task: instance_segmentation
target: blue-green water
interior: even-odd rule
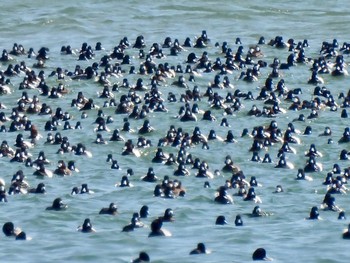
[[[89,158],[68,153],[57,155],[58,145],[44,145],[47,133],[43,127],[49,116],[29,115],[30,120],[37,125],[43,137],[34,148],[28,149],[35,159],[42,149],[51,163],[46,167],[53,171],[59,160],[74,160],[81,172],[69,177],[44,178],[47,195],[20,195],[8,196],[8,203],[1,203],[0,224],[11,220],[33,239],[27,242],[21,242],[2,236],[0,242],[3,262],[67,262],[129,262],[141,251],[146,251],[154,262],[249,262],[253,251],[258,247],[265,247],[269,256],[278,262],[347,262],[346,242],[340,235],[349,222],[337,220],[338,213],[319,210],[323,220],[315,221],[305,220],[312,206],[320,206],[326,190],[322,183],[327,173],[337,162],[343,170],[349,162],[339,160],[339,152],[349,146],[336,143],[349,123],[348,119],[340,118],[340,110],[332,113],[328,107],[320,110],[318,119],[293,123],[302,133],[307,125],[312,126],[312,136],[298,135],[302,143],[294,146],[298,154],[287,154],[288,161],[292,162],[296,169],[275,169],[273,164],[252,163],[249,149],[253,142],[252,138],[239,138],[244,127],[251,132],[254,126],[269,125],[272,119],[246,116],[253,103],[262,108],[262,102],[242,100],[244,108],[226,117],[231,127],[221,127],[220,122],[223,117],[223,110],[212,110],[218,121],[214,122],[202,121],[199,114],[197,122],[183,123],[175,118],[183,102],[168,103],[166,99],[170,91],[178,96],[185,91],[170,84],[176,79],[168,79],[159,89],[163,94],[168,113],[149,113],[148,118],[155,131],[146,137],[152,140],[153,146],[143,150],[141,158],[121,155],[124,142],[110,142],[106,145],[93,145],[96,136],[94,120],[97,116],[97,110],[88,111],[88,119],[81,119],[79,110],[69,106],[79,91],[102,107],[105,100],[96,95],[104,88],[90,80],[73,81],[66,78],[64,84],[70,92],[57,100],[39,96],[40,103],[47,102],[54,110],[59,107],[73,115],[72,125],[81,120],[83,130],[64,131],[61,125],[57,130],[69,138],[71,145],[83,142],[94,157]],[[72,72],[77,64],[85,68],[111,52],[125,35],[132,45],[139,34],[145,37],[147,52],[153,43],[162,44],[167,35],[182,42],[189,36],[193,43],[205,28],[211,41],[206,50],[191,48],[176,57],[155,59],[155,63],[181,64],[184,69],[188,53],[193,52],[199,57],[205,50],[212,61],[223,56],[214,44],[226,41],[235,53],[237,49],[236,37],[240,37],[246,52],[263,35],[267,41],[281,34],[285,41],[293,37],[297,42],[307,38],[311,46],[305,50],[308,57],[317,58],[323,41],[331,41],[336,37],[340,44],[348,40],[350,31],[347,26],[350,22],[346,1],[278,1],[235,1],[169,1],[158,3],[146,1],[57,1],[53,3],[46,1],[3,1],[0,20],[0,47],[10,51],[14,42],[21,44],[28,50],[32,46],[36,52],[43,46],[50,48],[48,60],[44,69],[47,83],[50,87],[58,84],[57,78],[47,76],[59,66]],[[191,134],[196,125],[206,136],[212,128],[223,138],[230,129],[237,138],[238,143],[209,142],[210,150],[202,150],[200,145],[188,148],[187,152],[209,163],[210,171],[223,168],[226,155],[230,154],[237,165],[241,168],[248,179],[254,175],[263,186],[255,189],[262,200],[261,208],[272,213],[270,217],[252,218],[248,216],[255,205],[234,195],[234,205],[219,205],[214,202],[216,189],[232,176],[224,173],[210,180],[211,188],[203,188],[204,179],[195,178],[196,171],[192,169],[189,177],[179,178],[186,189],[186,197],[167,199],[152,197],[155,184],[142,182],[140,178],[152,167],[159,178],[169,175],[174,180],[173,167],[151,163],[159,137],[164,137],[171,124]],[[311,65],[300,64],[287,71],[281,72],[289,89],[302,88],[301,99],[312,100],[314,86],[307,84]],[[323,165],[323,172],[312,174],[314,181],[296,181],[297,168],[303,168],[307,159],[304,154],[313,142],[324,157],[318,159]],[[62,45],[70,45],[78,51],[84,41],[94,47],[99,40],[106,50],[97,52],[93,60],[81,62],[74,56],[62,56],[60,50]],[[31,187],[35,187],[41,180],[32,175],[34,170],[19,163],[10,163],[9,158],[1,158],[1,176],[9,187],[12,176],[17,170],[22,169]],[[164,223],[164,227],[173,233],[171,238],[148,238],[152,220],[163,214],[166,208],[173,208],[176,220],[172,223]],[[243,92],[251,91],[257,96],[272,68],[262,68],[258,82],[248,83],[238,79],[241,71],[234,71],[229,77],[232,84]],[[142,221],[148,226],[130,233],[121,233],[123,226],[129,223],[131,216],[146,204],[150,207],[150,216]],[[325,74],[325,85],[332,93],[339,105],[343,101],[336,97],[341,92],[348,93],[349,77],[334,78]],[[11,77],[13,93],[0,97],[0,101],[9,108],[2,111],[8,116],[22,92],[18,87],[24,76]],[[284,63],[290,52],[265,45],[260,47],[265,55],[262,59],[270,64],[276,56]],[[310,110],[277,115],[275,119],[282,131],[300,114],[309,115]],[[193,83],[189,83],[190,89],[196,84],[203,94],[209,82],[213,81],[215,73],[203,74]],[[69,206],[65,212],[44,211],[56,197],[61,197]],[[106,116],[110,115],[115,119],[108,129],[122,128],[124,115],[115,115],[115,108],[102,108]],[[129,178],[134,187],[125,189],[114,187],[126,173],[127,168],[133,168],[135,174]],[[88,216],[97,232],[93,234],[78,233],[76,229]],[[71,189],[86,182],[95,194],[70,196]],[[117,216],[98,215],[99,210],[111,202],[116,202],[119,212]],[[204,242],[211,253],[207,255],[192,256],[188,255],[198,242]],[[349,208],[348,195],[336,195],[336,204],[347,212]],[[131,62],[137,69],[143,60],[138,58],[138,49],[126,49],[131,58]],[[334,144],[327,144],[327,138],[318,136],[326,126],[332,127]],[[112,170],[105,159],[110,152],[123,170]],[[121,78],[110,78],[111,83],[119,83],[126,77],[133,85],[140,76],[124,74]],[[7,140],[12,147],[18,133],[0,133],[0,140]],[[229,225],[216,227],[215,220],[218,215],[225,215]],[[279,144],[269,147],[268,152],[276,163]],[[234,217],[241,213],[244,223],[243,227],[234,227]],[[37,61],[21,56],[13,64],[23,61],[30,67]],[[139,136],[137,132],[121,134],[135,143]],[[131,127],[137,130],[144,121],[130,119]],[[198,103],[201,110],[207,110],[210,105],[205,98]],[[272,194],[277,184],[284,186],[285,193]],[[163,152],[177,154],[178,148],[165,146]],[[27,90],[29,96],[39,95],[39,90]],[[117,101],[127,90],[114,93]],[[142,76],[145,84],[149,85],[151,76]],[[229,90],[214,90],[224,97]],[[282,100],[280,107],[287,108],[291,104]],[[104,138],[109,139],[111,132],[101,132]],[[5,71],[9,63],[2,63],[0,69]],[[21,131],[25,138],[30,134],[26,131]],[[230,194],[236,193],[237,189],[229,189]],[[121,67],[128,71],[130,64]],[[165,55],[169,55],[169,50],[163,49]]]

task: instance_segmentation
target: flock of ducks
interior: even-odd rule
[[[61,136],[60,129],[84,132],[82,123],[92,111],[97,113],[94,130],[96,137],[93,143],[100,145],[116,142],[125,143],[121,156],[133,156],[143,159],[143,149],[153,147],[157,149],[150,163],[177,167],[172,175],[183,179],[195,172],[196,177],[209,179],[203,185],[210,188],[210,181],[222,173],[232,175],[218,189],[214,201],[221,204],[233,204],[233,197],[227,192],[234,188],[243,200],[259,204],[263,202],[254,189],[261,186],[254,175],[248,182],[243,172],[230,155],[226,156],[221,170],[210,171],[208,162],[192,156],[190,149],[201,146],[203,150],[210,150],[210,144],[215,141],[224,144],[237,143],[239,139],[229,129],[225,137],[218,136],[214,128],[229,127],[229,117],[244,110],[244,103],[255,102],[246,115],[271,121],[269,126],[256,124],[250,132],[246,128],[242,130],[241,137],[251,138],[252,163],[274,163],[268,151],[260,158],[261,150],[280,146],[274,168],[295,169],[294,165],[288,161],[287,154],[297,154],[293,145],[300,144],[299,133],[292,123],[318,119],[320,109],[335,112],[342,107],[342,119],[347,117],[346,108],[350,106],[350,91],[335,95],[324,86],[322,75],[328,74],[335,78],[348,76],[345,58],[350,52],[350,44],[345,42],[341,46],[336,39],[322,43],[318,58],[307,57],[309,44],[306,39],[297,43],[291,38],[286,43],[280,35],[266,43],[263,36],[245,52],[240,38],[236,38],[237,52],[233,51],[228,42],[212,44],[205,30],[194,42],[189,38],[181,45],[178,39],[166,38],[162,44],[154,43],[146,53],[147,46],[143,36],[138,36],[132,46],[125,36],[110,53],[106,52],[99,41],[94,48],[84,42],[79,50],[74,50],[70,45],[61,47],[62,56],[75,56],[79,62],[88,66],[77,65],[73,71],[56,65],[47,75],[47,64],[51,63],[48,48],[44,47],[35,52],[32,48],[26,51],[22,45],[14,44],[11,51],[3,50],[0,60],[4,69],[0,73],[0,93],[3,101],[0,105],[0,132],[16,134],[13,148],[8,140],[3,140],[0,147],[1,162],[23,163],[25,167],[34,167],[33,175],[43,179],[55,176],[71,176],[79,172],[73,159],[67,162],[59,157],[57,161],[57,167],[53,172],[46,167],[52,164],[45,154],[43,146],[56,145],[58,157],[64,155],[94,157],[83,143],[72,144],[67,136]],[[346,194],[349,169],[342,171],[336,165],[327,175],[324,183],[328,191],[320,208],[339,212],[339,219],[345,219],[345,212],[335,204],[334,194]],[[186,190],[179,179],[173,180],[167,174],[162,180],[156,176],[153,168],[149,167],[146,175],[140,181],[155,183],[153,196],[164,198],[185,198]],[[45,183],[41,182],[33,189],[26,180],[22,170],[18,170],[13,176],[8,187],[4,179],[0,180],[0,200],[6,203],[15,194],[46,194]],[[300,64],[309,65],[311,77],[306,83],[315,87],[312,100],[301,100],[302,88],[289,89],[280,71],[291,70]],[[174,124],[194,123],[195,127],[192,132],[172,124],[162,139],[150,136],[158,129],[150,124],[155,123],[171,112],[166,105],[180,105],[178,113],[174,119]],[[323,171],[323,165],[317,160],[323,157],[314,143],[304,155],[308,160],[305,167],[298,169],[296,180],[312,180],[310,173]],[[251,83],[259,81],[268,69],[272,69],[263,86],[259,88],[259,95],[250,91],[244,92],[234,86],[231,76],[237,71],[236,84],[240,81]],[[163,222],[172,222],[173,211],[169,207],[164,215],[152,221],[150,236],[171,236],[170,232],[162,228]],[[85,96],[82,91],[75,92],[66,85],[70,81],[84,81],[92,83],[101,89],[94,98]],[[302,114],[283,131],[277,124],[276,118],[281,115],[309,109],[310,115],[306,117]],[[267,46],[289,52],[285,64],[276,57],[270,64],[264,61],[263,48]],[[126,233],[144,225],[140,220],[145,214],[144,210],[132,215],[130,224],[121,229]],[[14,236],[18,239],[27,239],[25,232],[16,230],[11,222],[6,222],[2,228],[6,236]],[[72,110],[51,107],[51,101],[62,100],[67,96],[74,97],[70,103]],[[132,187],[133,169],[129,168],[116,187]],[[111,130],[108,126],[115,125],[114,116],[104,114],[104,109],[111,109],[119,116],[123,116],[122,127]],[[56,198],[46,210],[66,210],[68,206],[61,198]],[[78,230],[82,232],[95,232],[90,219],[86,218]],[[94,193],[85,182],[81,188],[73,187],[71,194]],[[101,209],[100,214],[117,215],[117,205],[111,202],[109,207]],[[172,65],[167,61],[167,56],[180,57],[186,54],[184,64]],[[254,217],[273,215],[256,205],[250,215]],[[107,160],[111,169],[121,170],[118,160],[108,153]],[[204,76],[213,76],[213,80],[204,87],[197,86],[197,80]],[[342,137],[338,140],[338,144],[350,142],[350,130],[346,126]],[[265,249],[259,248],[253,254],[253,259],[267,259]],[[203,242],[189,254],[208,253]],[[208,136],[201,132],[200,119],[211,128]],[[318,207],[313,206],[308,219],[319,219]],[[147,252],[141,252],[136,262],[146,262],[150,260]],[[5,105],[6,97],[19,95],[14,105]],[[133,120],[143,120],[143,125],[137,130],[130,128]],[[329,144],[333,143],[331,128],[327,126],[322,136],[329,137]],[[349,160],[349,153],[344,149],[340,155],[340,160]],[[227,223],[225,216],[219,216],[215,224],[222,225]],[[31,153],[32,148],[42,149],[35,160]],[[217,58],[213,60],[208,47],[217,49]],[[235,226],[243,226],[241,215],[236,215]],[[136,144],[128,137],[132,133],[139,136]],[[170,147],[177,149],[177,154],[163,152]],[[307,126],[303,135],[312,134],[312,126]],[[217,112],[221,112],[223,117],[218,127],[217,122]],[[278,184],[274,193],[283,193],[283,187]],[[50,87],[50,79],[56,79],[59,85]],[[26,61],[36,60],[32,68],[27,66]],[[132,57],[130,50],[137,50],[138,54]],[[44,131],[48,134],[45,143],[42,135]],[[290,108],[284,109],[280,104],[288,104]],[[159,113],[155,118],[150,117],[150,113]],[[103,105],[99,106],[95,102],[104,100]],[[46,120],[44,126],[37,116]],[[108,139],[103,137],[106,133],[111,135]],[[205,110],[203,100],[208,102]],[[347,231],[343,237],[350,238]],[[80,118],[75,125],[70,123]],[[169,50],[169,55],[165,54],[165,50]],[[146,78],[150,83],[145,84]],[[167,97],[163,94],[167,90]]]

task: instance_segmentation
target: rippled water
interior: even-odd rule
[[[11,220],[33,238],[30,242],[19,243],[4,237],[0,238],[0,249],[4,262],[67,262],[128,262],[143,250],[148,252],[153,262],[249,262],[253,251],[258,247],[266,247],[269,256],[278,262],[347,262],[346,243],[341,237],[342,230],[347,227],[347,221],[337,221],[337,213],[320,211],[322,220],[316,222],[305,220],[312,206],[321,204],[326,190],[321,182],[336,161],[343,168],[348,166],[348,161],[339,161],[339,153],[347,145],[327,144],[327,138],[317,136],[328,126],[332,128],[334,142],[338,141],[350,121],[340,118],[340,111],[320,110],[320,119],[294,124],[297,129],[304,131],[307,125],[312,125],[312,136],[299,136],[302,143],[295,146],[298,154],[287,156],[297,169],[303,167],[306,159],[303,154],[313,142],[324,155],[321,160],[325,171],[312,175],[313,181],[295,181],[296,170],[275,169],[273,164],[258,164],[250,162],[251,154],[248,150],[252,143],[252,139],[239,137],[244,127],[249,130],[258,125],[268,125],[272,119],[247,117],[247,112],[256,101],[243,101],[245,108],[227,117],[230,128],[220,127],[223,110],[212,111],[219,121],[212,123],[201,121],[194,123],[181,123],[175,118],[182,103],[164,103],[170,113],[150,113],[148,119],[156,131],[146,137],[151,139],[154,146],[143,151],[142,158],[121,156],[123,143],[111,142],[107,145],[93,145],[96,135],[93,122],[97,116],[97,111],[89,111],[88,119],[80,119],[80,112],[69,104],[80,90],[86,97],[93,98],[96,104],[102,106],[105,101],[96,95],[103,88],[89,81],[65,81],[70,93],[56,101],[40,97],[40,101],[49,103],[54,110],[60,106],[74,117],[70,124],[82,121],[83,130],[63,131],[62,126],[58,129],[63,136],[68,136],[71,144],[84,143],[93,155],[93,159],[69,154],[57,155],[58,146],[44,144],[46,136],[43,125],[50,117],[29,116],[33,123],[37,124],[43,137],[30,152],[35,158],[42,149],[52,162],[47,168],[54,171],[59,159],[74,160],[81,172],[71,177],[44,179],[48,192],[45,196],[31,195],[8,196],[9,202],[1,204],[0,224]],[[215,42],[227,41],[235,53],[238,47],[234,42],[237,36],[241,38],[246,52],[249,45],[256,44],[261,35],[268,40],[278,35],[298,41],[308,38],[310,45],[306,55],[317,59],[322,42],[337,38],[340,44],[347,40],[350,31],[347,26],[350,19],[346,7],[346,1],[298,1],[266,1],[262,4],[257,1],[169,1],[157,3],[146,1],[36,1],[3,1],[0,22],[0,41],[2,49],[10,50],[15,42],[38,50],[42,45],[51,49],[45,70],[46,77],[59,66],[72,72],[77,64],[85,67],[93,63],[77,61],[77,57],[60,55],[61,45],[69,45],[78,50],[84,41],[93,46],[100,40],[106,51],[96,52],[96,62],[126,35],[132,44],[138,35],[144,35],[148,50],[153,42],[162,43],[165,37],[178,38],[181,44],[188,36],[194,41],[204,28],[211,39],[207,52],[213,61],[219,56],[220,49],[214,46]],[[141,182],[140,178],[151,165],[160,179],[165,175],[172,176],[174,167],[151,163],[158,139],[165,135],[171,124],[191,134],[196,125],[206,136],[212,128],[223,138],[231,128],[238,141],[235,145],[212,141],[208,152],[199,146],[187,149],[192,155],[208,162],[211,171],[222,168],[226,154],[230,154],[249,180],[253,174],[263,186],[255,189],[263,202],[260,206],[273,215],[262,218],[249,218],[254,205],[234,196],[235,205],[216,205],[213,200],[217,188],[230,178],[230,174],[224,174],[211,180],[212,189],[203,188],[204,179],[195,178],[193,169],[190,177],[180,178],[186,190],[186,197],[172,200],[153,197],[154,184]],[[174,210],[176,222],[163,224],[174,235],[169,238],[148,238],[149,227],[129,233],[121,233],[122,227],[129,223],[132,213],[138,211],[144,203],[150,207],[150,217],[142,221],[149,226],[154,218],[161,216],[168,207]],[[300,65],[282,73],[288,88],[302,88],[301,99],[311,100],[314,86],[305,84],[310,76],[309,65]],[[10,163],[9,159],[1,158],[2,176],[9,185],[12,175],[21,168],[33,188],[40,180],[32,176],[33,170],[18,163]],[[256,97],[271,69],[266,67],[257,83],[247,83],[238,80],[240,71],[229,76],[232,83],[243,92],[252,91]],[[349,89],[349,79],[324,76],[326,86],[335,96]],[[9,107],[5,112],[8,116],[21,93],[17,87],[23,77],[11,78],[15,93],[0,97],[0,101]],[[284,62],[289,54],[287,50],[278,50],[269,46],[263,46],[264,60],[270,64],[275,56]],[[282,130],[302,112],[306,117],[310,112],[306,110],[279,115],[275,119]],[[134,188],[123,189],[114,187],[130,166],[136,174],[130,178]],[[57,196],[69,204],[68,210],[63,212],[44,211]],[[98,233],[85,235],[74,231],[89,216]],[[188,256],[189,251],[199,242],[204,242],[213,253],[203,256]],[[97,215],[100,208],[108,206],[110,202],[115,202],[120,212],[116,217]],[[108,126],[111,130],[121,128],[124,116],[114,114],[114,108],[103,108],[104,114],[113,116],[115,122]],[[70,192],[73,186],[79,186],[86,182],[96,194],[71,196]],[[177,57],[166,58],[170,65],[183,64],[189,51],[201,56],[202,50],[190,49]],[[214,74],[205,74],[195,80],[202,93],[214,78]],[[105,159],[110,152],[119,161],[122,171],[111,170]],[[160,87],[165,99],[170,90],[179,96],[183,91],[170,85],[173,80],[167,80],[167,85]],[[346,211],[349,207],[348,195],[336,196],[336,203]],[[0,133],[0,139],[14,144],[17,133]],[[128,49],[133,64],[139,68],[138,49]],[[233,225],[236,214],[242,214],[245,226],[239,229]],[[229,225],[215,227],[216,216],[225,215]],[[277,184],[284,185],[285,192],[277,195],[272,193]],[[269,152],[276,162],[279,145],[270,148]],[[132,128],[136,129],[142,125],[143,120],[130,120]],[[36,61],[19,56],[17,63],[23,60],[30,66]],[[162,149],[167,153],[177,153],[178,149],[169,146]],[[139,134],[122,134],[127,139],[137,140]],[[198,103],[201,109],[208,109],[208,103],[205,99]],[[126,75],[130,83],[135,83],[138,76]],[[47,78],[49,86],[57,85],[57,79]],[[228,90],[218,90],[220,96],[226,96]],[[30,97],[39,93],[35,90],[28,90]],[[125,91],[115,93],[117,101]],[[281,107],[287,108],[290,104],[282,101]],[[149,77],[144,77],[145,85],[150,83]],[[106,132],[102,135],[107,139],[112,135]],[[5,70],[8,64],[1,64],[0,69]],[[112,79],[113,83],[122,79]],[[229,190],[232,195],[237,190]]]

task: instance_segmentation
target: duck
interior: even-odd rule
[[[93,228],[93,227],[89,218],[86,218],[83,223],[84,224],[80,226],[76,229],[80,232],[85,233],[92,233],[97,231]]]
[[[204,243],[198,243],[196,248],[192,250],[189,254],[192,255],[202,254],[206,254],[208,253],[207,251]]]
[[[58,211],[67,209],[68,205],[64,203],[63,202],[61,198],[56,198],[53,202],[51,206],[47,207],[46,210],[51,210]]]
[[[112,204],[111,202],[108,208],[102,208],[99,212],[99,214],[103,214],[116,215],[118,214],[117,207],[115,204],[115,203],[112,202]]]

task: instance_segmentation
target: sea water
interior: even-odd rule
[[[349,147],[337,143],[349,121],[340,117],[340,110],[333,112],[326,108],[320,111],[318,119],[293,123],[296,128],[303,131],[307,125],[312,126],[312,136],[298,135],[302,143],[294,146],[298,154],[287,154],[288,161],[294,163],[295,169],[276,169],[273,165],[250,162],[251,154],[248,150],[252,144],[252,138],[239,138],[244,127],[251,131],[257,125],[267,126],[275,119],[282,131],[302,112],[306,117],[311,111],[289,112],[270,118],[247,117],[247,112],[257,101],[243,101],[244,108],[226,117],[231,127],[220,127],[223,110],[212,110],[217,122],[202,121],[200,115],[197,122],[183,123],[176,119],[181,103],[164,103],[169,113],[150,113],[147,117],[156,131],[144,137],[151,139],[153,146],[142,150],[142,157],[122,156],[124,142],[111,142],[107,145],[94,145],[97,110],[87,111],[88,119],[81,119],[79,110],[69,106],[80,90],[101,107],[105,101],[97,96],[103,87],[91,81],[72,81],[67,78],[64,84],[70,92],[57,100],[39,96],[40,102],[47,102],[54,110],[59,107],[73,115],[72,125],[81,120],[83,130],[64,131],[61,125],[57,130],[68,137],[71,144],[84,143],[92,154],[92,158],[70,154],[58,155],[58,145],[44,145],[46,134],[43,127],[49,116],[29,115],[32,122],[37,125],[43,137],[30,152],[35,159],[41,149],[51,162],[46,168],[54,171],[58,160],[74,160],[81,171],[70,176],[39,179],[32,175],[34,170],[19,163],[10,163],[8,158],[1,158],[1,177],[9,184],[13,174],[21,168],[32,188],[42,181],[46,184],[47,195],[22,195],[8,196],[8,203],[1,204],[0,224],[11,220],[33,239],[25,243],[2,237],[0,241],[3,262],[129,262],[141,251],[146,251],[154,262],[249,262],[255,248],[264,247],[275,262],[347,262],[347,243],[340,235],[349,222],[337,220],[337,212],[319,211],[323,220],[315,221],[305,220],[312,206],[320,206],[326,190],[322,183],[327,172],[337,163],[343,168],[348,167],[348,161],[339,161],[339,152]],[[49,58],[44,69],[49,87],[58,85],[58,80],[47,76],[59,66],[72,72],[77,64],[84,68],[99,60],[105,54],[109,54],[125,35],[132,45],[138,34],[145,37],[147,52],[153,43],[161,44],[167,36],[182,42],[189,36],[193,42],[205,29],[211,41],[205,50],[212,61],[223,56],[214,43],[226,41],[235,53],[237,49],[236,38],[240,37],[246,52],[263,35],[267,41],[278,35],[298,41],[308,39],[310,47],[305,50],[308,57],[317,58],[323,41],[331,42],[336,37],[340,43],[348,41],[350,20],[346,1],[197,1],[56,1],[2,1],[0,21],[0,41],[2,49],[11,50],[13,43],[21,44],[28,50],[31,46],[36,51],[43,47],[49,48]],[[165,136],[171,124],[191,134],[196,125],[205,136],[213,128],[223,139],[231,129],[239,142],[232,144],[210,141],[208,150],[203,150],[199,144],[186,150],[192,155],[208,162],[211,172],[224,166],[225,155],[230,155],[248,178],[255,175],[262,186],[255,189],[263,201],[260,207],[272,215],[261,218],[248,217],[255,205],[234,195],[234,205],[219,205],[214,202],[216,189],[232,176],[224,173],[210,180],[211,188],[203,188],[205,179],[195,178],[196,171],[192,169],[190,177],[178,178],[186,189],[186,197],[173,199],[156,198],[152,195],[155,184],[142,182],[141,178],[151,166],[160,179],[167,175],[174,179],[172,167],[151,163],[157,147],[158,139]],[[297,66],[281,72],[287,88],[302,88],[301,99],[312,100],[314,86],[306,83],[311,74],[310,64]],[[314,181],[296,181],[297,168],[303,168],[307,159],[304,155],[312,142],[322,154],[323,172],[312,174]],[[99,40],[106,50],[97,52],[94,61],[77,61],[77,56],[62,56],[60,50],[62,45],[69,45],[78,50],[84,41],[93,47]],[[163,224],[172,233],[172,237],[148,238],[152,220],[162,215],[167,207],[174,210],[175,222]],[[229,78],[234,86],[243,92],[252,91],[256,97],[272,68],[264,68],[258,82],[246,83],[238,79],[240,71],[234,72]],[[123,226],[129,223],[133,213],[138,212],[142,205],[149,205],[150,216],[142,221],[147,225],[130,233],[121,233]],[[9,107],[4,111],[8,117],[22,92],[17,88],[23,77],[11,77],[14,93],[0,97],[0,101]],[[334,96],[349,89],[348,77],[335,78],[323,75],[326,86]],[[290,52],[265,45],[260,47],[265,55],[262,59],[270,64],[276,56],[284,63]],[[177,56],[155,61],[185,67],[185,60],[191,51],[200,57],[204,50],[190,48]],[[114,114],[115,108],[101,108],[106,116],[111,115],[115,120],[107,126],[112,130],[122,128],[124,115]],[[165,100],[170,91],[178,96],[185,91],[170,84],[177,79],[167,79],[165,84],[159,88]],[[129,167],[135,171],[130,180],[134,187],[125,189],[115,187]],[[68,209],[62,212],[44,211],[59,196],[68,204]],[[216,74],[202,74],[190,88],[197,84],[202,94]],[[79,234],[76,230],[88,216],[97,232],[93,234]],[[95,194],[70,196],[71,188],[87,183]],[[116,202],[119,212],[117,216],[98,215],[99,210],[111,202]],[[189,252],[200,242],[204,242],[211,253],[207,255],[189,256]],[[327,138],[318,136],[326,126],[332,127],[334,144],[327,144]],[[349,207],[347,195],[336,195],[336,203],[347,212]],[[138,59],[138,49],[127,49],[136,70],[143,60]],[[105,159],[110,152],[123,170],[112,170]],[[110,79],[114,83],[120,83],[125,76],[133,84],[139,76],[126,74],[122,77]],[[17,133],[1,133],[0,138],[14,144]],[[215,220],[218,215],[225,215],[229,225],[215,226]],[[244,223],[243,227],[234,227],[234,217],[241,213]],[[277,162],[278,145],[268,148],[269,155]],[[23,60],[30,67],[37,61],[23,57],[16,57],[16,64]],[[121,134],[135,143],[139,136],[137,132]],[[136,130],[142,125],[143,120],[130,120],[131,127]],[[204,97],[198,104],[201,109],[208,110],[209,104]],[[272,194],[277,184],[284,186],[285,193]],[[163,147],[164,152],[177,154],[179,148]],[[39,90],[27,90],[30,96],[39,95]],[[114,92],[117,101],[126,91]],[[150,76],[142,76],[146,85],[150,84]],[[282,100],[280,107],[287,108],[291,104]],[[112,133],[101,132],[104,138],[108,140]],[[228,90],[215,90],[224,97]],[[0,69],[5,71],[9,63],[2,63]],[[169,55],[168,50],[163,49],[164,55]],[[232,189],[228,194],[233,194],[238,190]],[[26,138],[30,133],[22,131]]]

